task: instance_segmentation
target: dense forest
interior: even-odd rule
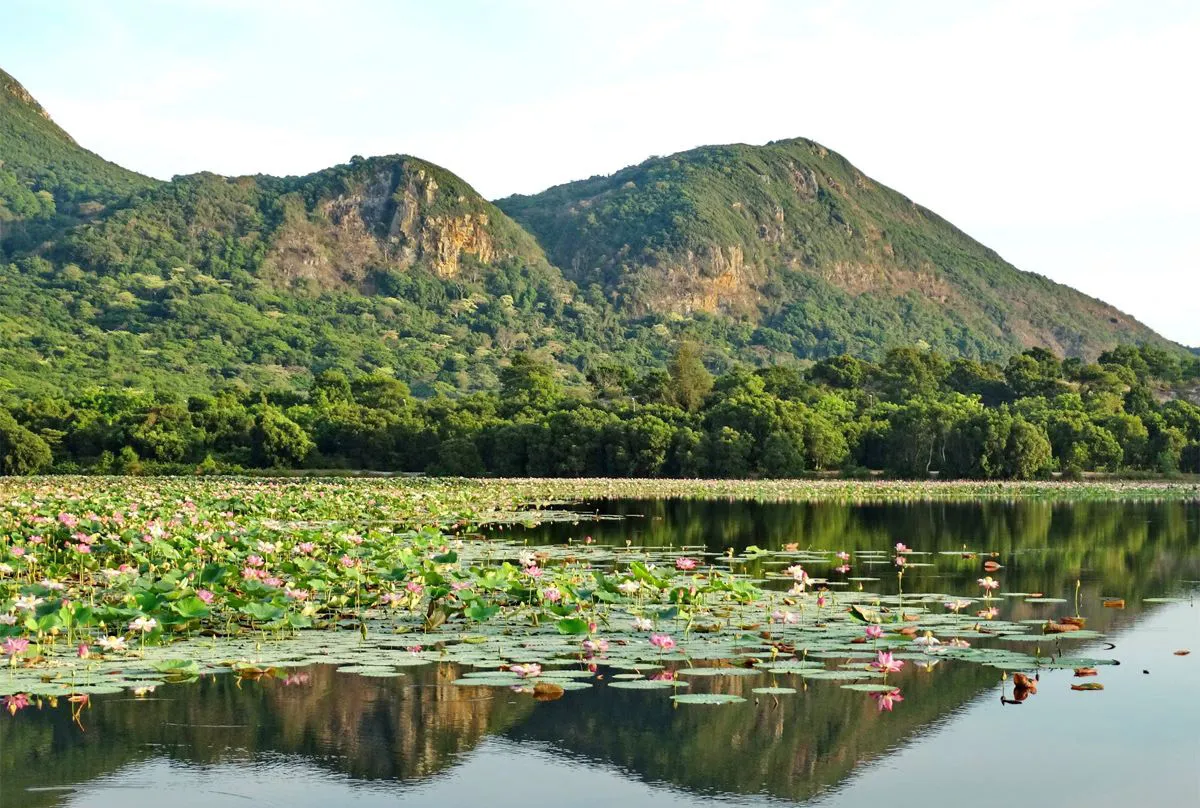
[[[1043,349],[1031,349],[1001,364],[943,357],[935,352],[908,348],[891,350],[877,365],[844,354],[801,367],[737,368],[715,378],[705,366],[703,346],[683,341],[666,369],[636,375],[624,364],[596,367],[585,385],[565,385],[551,362],[520,352],[500,372],[499,392],[419,399],[394,377],[321,370],[308,391],[227,389],[211,395],[175,396],[165,393],[81,389],[67,394],[5,398],[0,413],[0,472],[14,474],[40,472],[219,472],[253,468],[378,470],[456,475],[563,476],[788,477],[836,470],[849,474],[878,470],[897,476],[1020,479],[1087,472],[1200,473],[1200,407],[1172,394],[1200,381],[1200,363],[1150,346],[1116,348],[1094,363],[1058,358]]]

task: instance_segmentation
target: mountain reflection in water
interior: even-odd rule
[[[987,805],[992,797],[1036,786],[1049,804],[1072,804],[1091,789],[1090,804],[1133,798],[1124,786],[1097,787],[1123,766],[1140,771],[1148,805],[1183,805],[1200,794],[1197,712],[1186,693],[1196,682],[1200,621],[1191,604],[1142,605],[1142,598],[1189,593],[1200,574],[1200,507],[1184,503],[964,503],[873,506],[654,501],[593,505],[608,513],[640,514],[623,521],[548,525],[527,531],[531,544],[583,539],[616,544],[777,548],[787,544],[837,550],[887,549],[899,540],[926,552],[973,550],[999,553],[1004,590],[1072,597],[1080,580],[1083,615],[1117,647],[1089,643],[1090,655],[1118,657],[1123,665],[1102,670],[1105,693],[1072,693],[1070,670],[1046,673],[1039,694],[1020,706],[1001,705],[1001,671],[945,661],[928,668],[914,661],[894,679],[906,698],[892,713],[879,713],[868,694],[841,689],[836,682],[779,681],[801,691],[780,697],[751,693],[773,677],[721,677],[704,682],[704,691],[742,694],[746,704],[676,706],[662,692],[591,688],[545,704],[514,692],[452,686],[462,670],[452,665],[408,668],[400,679],[371,679],[314,666],[291,680],[240,681],[231,675],[163,687],[144,698],[97,696],[76,727],[65,705],[0,717],[0,806],[211,806],[255,801],[265,805],[420,804],[495,806],[561,799],[575,805],[672,805],[815,800],[822,804],[873,804],[910,789],[908,774],[919,771],[934,789],[922,804]],[[905,591],[974,595],[981,562],[952,553],[905,574]],[[1074,612],[1073,603],[1058,609],[1006,599],[1006,619],[1034,619]],[[894,572],[884,567],[855,572],[883,578],[866,586],[894,593]],[[1101,608],[1101,597],[1125,598],[1124,610]],[[1175,647],[1197,650],[1196,656],[1174,657]]]

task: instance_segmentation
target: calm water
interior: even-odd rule
[[[1005,566],[996,576],[1007,590],[1072,598],[1081,580],[1081,612],[1106,639],[1085,645],[1082,654],[1120,660],[1099,670],[1104,692],[1073,692],[1071,670],[1043,672],[1037,693],[1020,704],[1006,704],[999,670],[964,663],[910,664],[895,680],[906,696],[893,713],[878,713],[867,694],[842,690],[836,682],[811,682],[794,696],[756,696],[748,692],[769,677],[738,677],[723,690],[748,695],[745,704],[674,706],[663,694],[596,687],[544,703],[499,689],[489,697],[450,684],[460,673],[454,666],[410,668],[404,678],[379,680],[316,667],[299,683],[240,681],[228,675],[159,689],[146,697],[98,696],[77,727],[65,705],[0,716],[0,806],[152,807],[404,805],[499,806],[559,803],[581,806],[813,805],[818,806],[1200,806],[1200,613],[1192,601],[1200,589],[1200,506],[1180,504],[959,504],[870,506],[673,502],[594,503],[587,509],[627,516],[623,521],[560,523],[522,532],[534,543],[593,540],[654,546],[777,547],[787,544],[839,550],[887,549],[900,540],[920,551],[993,550]],[[949,555],[905,574],[904,591],[975,595],[981,560]],[[1019,620],[1074,613],[1074,604],[1032,604],[1005,598],[1002,617]],[[858,571],[879,576],[878,591],[895,592],[891,567]],[[1152,604],[1143,598],[1181,595],[1187,602]],[[1104,597],[1125,598],[1125,609],[1102,608]]]

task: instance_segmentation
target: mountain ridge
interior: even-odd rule
[[[797,137],[760,146],[741,144],[702,147],[648,160],[610,174],[558,185],[538,194],[509,196],[496,203],[538,236],[553,261],[581,286],[598,277],[639,311],[668,310],[687,316],[697,310],[745,315],[768,326],[788,320],[788,314],[772,307],[780,287],[820,288],[856,299],[868,295],[902,297],[913,292],[940,305],[967,327],[989,337],[973,346],[978,354],[1040,346],[1065,354],[1098,355],[1091,336],[1113,326],[1137,340],[1156,339],[1152,331],[1118,309],[1037,274],[1020,271],[939,215],[865,175],[842,156],[813,141]],[[1067,324],[1053,323],[1053,311],[1038,305],[1039,294],[1071,308]],[[990,290],[999,282],[1027,287],[1029,294],[1002,301]],[[1000,303],[1023,317],[1005,318],[979,310]],[[850,340],[843,347],[851,352],[863,348]]]
[[[1088,358],[1126,341],[1184,350],[1111,306],[1034,274],[1021,272],[939,216],[867,177],[840,155],[808,139],[703,147],[532,194],[488,201],[450,170],[409,155],[361,158],[304,176],[190,174],[163,182],[125,170],[78,145],[16,80],[0,74],[0,386],[49,390],[78,383],[202,391],[233,383],[301,389],[322,369],[394,375],[425,395],[496,389],[499,371],[520,351],[553,361],[566,381],[579,384],[599,367],[662,368],[682,339],[703,343],[705,362],[714,370],[815,360],[845,352],[876,359],[892,347],[917,344],[966,358],[1001,359],[1033,346]]]

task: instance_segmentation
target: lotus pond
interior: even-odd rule
[[[175,805],[520,805],[560,799],[583,805],[877,805],[1188,805],[1200,802],[1200,710],[1195,706],[1200,640],[1200,489],[1184,485],[1030,485],[576,481],[289,480],[43,478],[0,482],[0,806],[159,806],[168,790]]]

